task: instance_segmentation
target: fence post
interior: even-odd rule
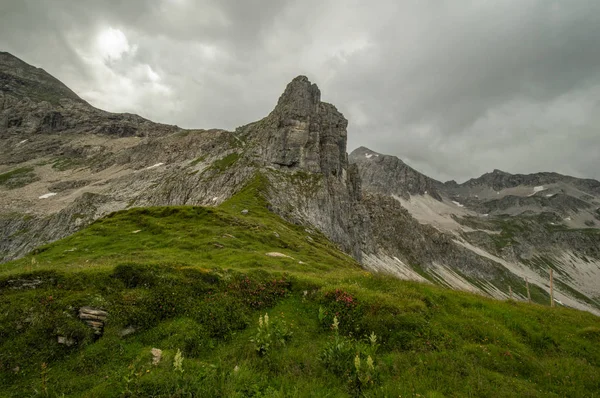
[[[550,268],[550,293],[551,307],[554,307],[555,305],[554,301],[553,288],[553,270],[554,269]]]
[[[531,303],[531,298],[529,286],[528,279],[526,276],[525,280],[526,278],[526,285],[528,300],[529,303]]]
[[[512,288],[513,287],[509,286],[510,299],[513,300],[513,295]]]

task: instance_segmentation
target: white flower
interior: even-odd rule
[[[372,356],[368,356],[367,360],[367,364],[370,369],[373,370],[374,370],[374,363],[372,358],[370,357]]]
[[[357,371],[359,371],[360,370],[361,362],[359,354],[357,354],[354,360],[354,364]]]
[[[182,368],[184,358],[180,350],[178,349],[176,354],[175,355],[174,359],[173,366],[176,371],[183,372],[183,366]]]
[[[375,333],[373,331],[369,337],[370,342],[373,346],[375,345],[377,341],[377,337]]]

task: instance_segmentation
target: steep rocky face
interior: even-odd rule
[[[288,171],[301,170],[308,172],[341,177],[347,166],[346,144],[347,136],[347,120],[334,106],[320,101],[320,90],[304,76],[298,76],[289,83],[271,114],[261,121],[241,128],[239,132],[244,137],[248,137],[255,144],[253,155],[265,165]]]
[[[266,118],[238,129],[237,133],[247,144],[247,158],[261,167],[269,178],[272,188],[268,194],[273,211],[296,222],[317,227],[348,252],[360,259],[365,245],[370,241],[369,226],[365,211],[360,202],[360,182],[356,167],[348,167],[346,148],[348,122],[334,106],[320,101],[320,90],[304,76],[298,76],[289,83],[274,109]]]
[[[363,147],[359,147],[348,156],[351,163],[357,164],[363,186],[370,192],[376,192],[388,195],[394,195],[407,198],[411,195],[418,195],[428,194],[437,199],[441,200],[438,190],[442,183],[426,176],[407,165],[397,157],[380,154]]]

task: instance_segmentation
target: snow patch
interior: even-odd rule
[[[28,141],[28,139],[26,139],[21,141],[16,145],[19,146],[24,143]]]
[[[533,188],[533,193],[527,196],[533,196],[537,193],[545,190],[547,189],[543,186],[537,186]]]
[[[370,159],[373,155],[368,153],[364,155],[366,156],[365,157],[368,159]]]
[[[453,203],[459,207],[461,207],[461,208],[465,206],[460,203],[456,201],[452,201],[452,203]]]
[[[49,198],[58,194],[56,193],[50,192],[52,193],[49,193],[39,196],[39,199],[44,199]]]
[[[158,163],[153,165],[146,168],[147,170],[156,168],[161,166],[165,164],[161,162],[162,163]]]

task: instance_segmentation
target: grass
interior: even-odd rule
[[[38,180],[39,179],[34,172],[34,169],[30,167],[22,167],[7,172],[0,175],[0,186],[5,186],[10,189],[13,189],[22,187]]]
[[[40,248],[23,259],[0,265],[0,396],[102,397],[135,396],[270,397],[470,397],[592,397],[600,391],[600,320],[591,314],[574,310],[490,299],[470,294],[366,272],[318,232],[308,241],[303,227],[289,224],[268,211],[262,196],[265,181],[259,176],[250,185],[217,208],[187,207],[136,208],[110,215],[68,238]],[[273,325],[287,325],[286,341],[258,351],[255,343],[259,317],[267,312]],[[86,305],[109,312],[103,336],[98,339],[76,315],[78,308]],[[162,349],[162,361],[152,366],[151,348]],[[175,370],[173,363],[178,349],[183,354],[182,372]],[[363,377],[368,353],[374,364],[367,382]],[[56,343],[59,335],[71,338],[76,344],[70,347]],[[378,348],[370,347],[365,336],[376,333]],[[331,328],[335,316],[339,321],[339,339]],[[268,257],[268,252],[280,252],[293,258]],[[363,359],[359,373],[354,362],[357,355]],[[135,333],[122,337],[125,328],[133,328]],[[35,282],[36,288],[17,288]]]
[[[188,165],[192,167],[202,162],[206,159],[206,156],[200,156],[192,161],[192,162]]]
[[[60,171],[63,171],[80,167],[84,166],[84,160],[82,159],[71,157],[59,157],[54,159],[52,165],[53,168]],[[88,161],[89,163],[89,158]]]
[[[220,173],[226,170],[234,164],[240,157],[241,156],[237,153],[232,153],[219,160],[214,161],[211,166],[211,169],[213,169]]]

